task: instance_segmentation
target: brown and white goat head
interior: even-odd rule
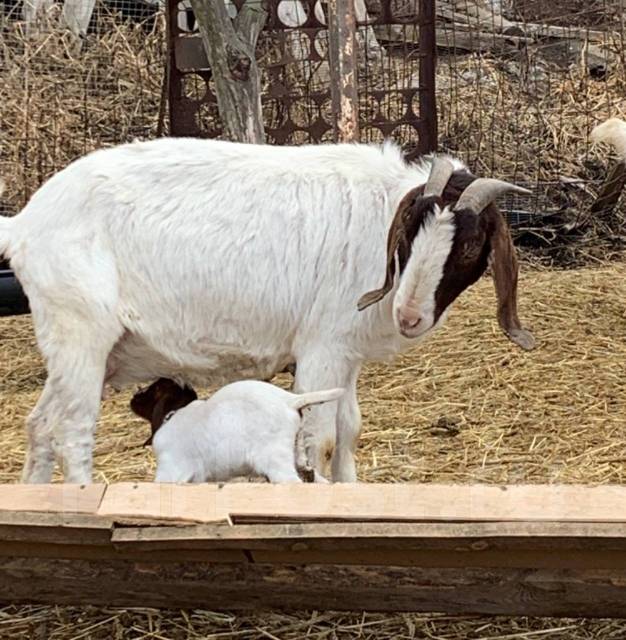
[[[144,446],[150,445],[154,436],[165,420],[168,414],[189,404],[197,399],[197,393],[189,386],[181,386],[171,379],[159,378],[147,388],[137,392],[130,401],[130,408],[138,416],[150,422],[151,428],[151,436],[145,441]]]
[[[388,232],[386,277],[383,287],[363,295],[357,304],[360,311],[379,301],[392,290],[397,269],[399,273],[399,283],[394,297],[392,311],[395,325],[400,333],[407,338],[423,337],[444,322],[451,304],[462,292],[477,281],[491,264],[498,301],[497,317],[501,327],[510,340],[525,349],[533,349],[535,342],[531,333],[522,328],[517,312],[517,289],[518,267],[515,251],[508,227],[494,200],[505,192],[530,193],[520,187],[495,179],[476,178],[464,169],[455,171],[451,162],[444,157],[435,157],[427,184],[409,192],[400,203]]]

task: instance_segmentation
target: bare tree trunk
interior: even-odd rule
[[[233,21],[228,15],[224,0],[190,0],[213,74],[216,90],[218,106],[226,136],[230,139],[242,142],[257,143],[264,143],[265,139],[260,96],[260,76],[255,56],[256,43],[267,16],[260,2],[247,1]]]

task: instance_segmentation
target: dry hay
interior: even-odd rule
[[[540,342],[537,351],[528,354],[509,345],[496,326],[494,293],[487,277],[460,299],[447,325],[430,343],[399,358],[393,365],[367,365],[360,379],[359,393],[365,427],[358,453],[359,476],[363,481],[529,483],[545,482],[624,483],[626,479],[626,443],[623,436],[626,393],[623,364],[626,357],[626,264],[619,263],[594,269],[564,271],[528,270],[521,279],[521,314]],[[436,639],[473,638],[542,638],[575,640],[626,637],[626,622],[433,616],[318,613],[234,615],[197,611],[169,612],[56,607],[8,607],[0,611],[0,638],[282,638],[425,638]],[[41,389],[45,374],[35,347],[29,316],[0,320],[0,385],[3,411],[0,417],[0,482],[17,481],[24,452],[23,421]],[[110,481],[150,479],[153,465],[149,451],[140,446],[148,431],[147,425],[132,418],[127,407],[129,393],[121,393],[105,402],[95,453],[96,480]]]
[[[7,22],[0,38],[0,173],[7,180],[7,190],[0,208],[10,212],[18,210],[45,179],[77,158],[95,149],[138,138],[154,137],[159,121],[165,49],[164,21],[161,15],[152,33],[146,34],[139,25],[116,22],[112,16],[100,16],[98,25],[101,31],[87,36],[78,51],[76,39],[52,18],[47,28],[34,37],[25,38],[21,22]]]
[[[589,133],[594,126],[608,117],[626,117],[626,75],[623,61],[617,59],[610,65],[605,79],[592,79],[582,64],[574,64],[567,70],[542,60],[539,49],[524,56],[472,55],[440,59],[437,81],[441,143],[444,148],[460,152],[480,174],[496,173],[518,181],[553,180],[560,175],[596,180],[605,178],[608,155],[606,149],[590,148]],[[621,50],[620,35],[606,34],[616,51]]]

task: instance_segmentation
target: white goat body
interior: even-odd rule
[[[269,377],[312,348],[318,352],[320,339],[358,360],[392,357],[407,342],[398,335],[392,323],[379,321],[381,313],[358,313],[356,306],[359,295],[377,282],[385,259],[384,237],[399,200],[409,189],[426,181],[429,167],[407,167],[397,149],[355,145],[285,148],[183,139],[131,144],[90,154],[52,177],[33,197],[20,216],[0,221],[0,253],[5,250],[31,302],[42,341],[80,316],[92,323],[87,330],[109,350],[107,382],[116,387],[164,376],[197,384],[230,382],[239,378]]]
[[[360,313],[356,308],[360,295],[378,285],[385,260],[385,238],[398,204],[406,193],[427,181],[430,164],[406,165],[397,146],[340,145],[276,147],[190,139],[161,139],[97,151],[69,165],[45,183],[16,218],[0,220],[0,253],[7,254],[30,302],[37,340],[49,372],[43,394],[28,420],[29,452],[23,475],[25,482],[48,482],[56,453],[63,461],[66,482],[90,482],[94,428],[104,381],[116,387],[166,377],[193,384],[229,382],[244,378],[267,379],[293,361],[297,364],[295,387],[300,392],[322,387],[346,387],[348,392],[337,403],[312,409],[311,429],[319,440],[316,466],[320,472],[327,450],[333,451],[333,478],[355,480],[353,453],[361,426],[355,386],[362,361],[387,358],[414,343],[399,334],[393,295]],[[422,340],[446,318],[433,315],[434,297],[454,235],[454,216],[446,210],[426,225],[416,238],[406,295],[419,295],[424,320],[415,335]]]
[[[294,394],[265,382],[249,380],[226,385],[207,400],[196,400],[175,412],[156,432],[153,439],[153,448],[157,461],[156,482],[188,482],[227,481],[236,477],[249,475],[264,476],[271,482],[302,482],[297,469],[306,465],[305,453],[298,445],[298,434],[302,426],[301,410],[311,405],[337,400],[343,393],[344,389],[335,389],[299,394]],[[324,478],[315,474],[315,482],[325,482]]]

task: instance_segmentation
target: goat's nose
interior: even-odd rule
[[[397,311],[398,323],[402,332],[412,332],[418,327],[422,320],[422,318],[418,311],[411,309],[402,308]]]

